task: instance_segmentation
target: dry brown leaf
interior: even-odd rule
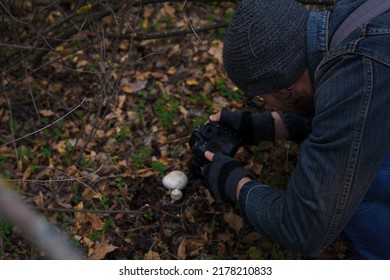
[[[244,224],[242,218],[231,210],[229,213],[225,213],[224,216],[224,220],[228,223],[229,227],[233,229],[238,236],[239,234],[241,229],[243,228]]]
[[[93,246],[95,244],[94,241],[93,241],[86,237],[84,237],[82,241],[83,244],[89,248]]]
[[[96,213],[85,213],[86,219],[89,223],[90,222],[92,227],[96,230],[103,230],[104,224],[101,219],[100,219]]]
[[[179,109],[182,114],[184,117],[185,118],[187,118],[189,115],[189,113],[187,109],[183,106],[179,106]]]
[[[37,197],[35,198],[35,202],[37,206],[42,207],[44,204],[44,199],[43,194],[40,190],[39,193]]]
[[[166,144],[168,142],[168,138],[164,135],[159,135],[158,139],[158,143],[162,144]]]
[[[104,130],[100,129],[98,129],[97,131],[96,129],[96,134],[94,134],[98,137],[97,138],[101,139],[105,137],[106,136],[106,132]]]
[[[206,243],[204,240],[200,239],[190,239],[187,241],[189,245],[190,245],[192,249],[196,250],[200,250],[203,249]]]
[[[106,241],[102,244],[96,244],[89,249],[88,256],[91,258],[89,259],[98,260],[104,259],[104,258],[108,252],[109,253],[117,249],[119,247],[109,244],[108,245],[108,241]]]
[[[156,252],[152,250],[151,250],[146,254],[145,255],[145,260],[159,260],[161,259],[159,253]]]
[[[6,103],[7,102],[5,98],[1,96],[0,97],[0,105],[2,105]]]
[[[187,257],[186,248],[187,242],[185,239],[181,241],[178,247],[177,254],[177,255],[179,259],[185,260]]]
[[[90,63],[86,60],[82,60],[78,62],[76,66],[78,68],[88,65]]]
[[[165,10],[166,15],[172,18],[176,18],[176,10],[172,5],[168,3],[164,3],[163,6],[164,12]]]
[[[210,49],[209,47],[209,52],[218,62],[221,66],[223,63],[222,54],[223,46],[223,42],[221,41],[214,41],[214,47],[213,45]]]
[[[123,107],[123,105],[126,100],[126,95],[119,95],[118,100],[118,108],[122,109]]]
[[[53,111],[45,109],[43,109],[39,111],[41,115],[43,115],[45,117],[49,117],[54,115],[55,113]]]
[[[87,200],[91,200],[93,198],[100,199],[104,196],[102,194],[98,193],[97,192],[90,188],[85,188],[83,192],[82,193],[82,197]]]

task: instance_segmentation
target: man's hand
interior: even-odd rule
[[[206,151],[204,155],[211,163],[207,164],[203,167],[202,172],[205,178],[206,184],[216,200],[237,203],[238,199],[239,190],[245,182],[252,180],[255,177],[250,173],[236,160],[220,152],[214,153]]]
[[[236,112],[229,111],[223,110],[209,117],[209,120],[215,122],[220,122],[231,125],[239,134],[241,138],[243,138],[247,144],[256,145],[262,141],[269,140],[273,141],[275,137],[274,122],[274,112],[252,113],[248,111]]]

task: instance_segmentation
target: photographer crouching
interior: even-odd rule
[[[209,127],[194,132],[190,145],[196,155],[191,164],[194,172],[201,174],[214,197],[218,200],[237,204],[247,225],[288,249],[312,257],[319,255],[340,233],[354,250],[356,259],[390,259],[390,115],[388,111],[390,104],[390,42],[390,7],[384,7],[380,14],[373,15],[369,4],[379,7],[376,0],[340,0],[334,6],[333,11],[308,11],[294,0],[243,0],[239,5],[226,35],[223,53],[224,66],[231,80],[249,97],[251,102],[260,97],[273,111],[255,114],[248,112],[233,112],[223,111],[211,116]],[[261,183],[237,161],[233,157],[238,145],[245,143],[255,145],[265,140],[273,140],[277,138],[287,138],[301,143],[298,161],[285,191]],[[351,16],[354,24],[367,15],[373,16],[353,29],[335,44],[333,38],[341,37],[338,27]],[[389,1],[379,1],[388,6]]]

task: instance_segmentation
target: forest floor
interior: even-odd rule
[[[245,226],[236,208],[229,204],[215,202],[201,180],[188,172],[187,164],[192,155],[187,141],[195,127],[206,121],[209,115],[222,109],[241,110],[245,106],[244,97],[227,78],[222,65],[223,30],[156,39],[135,41],[104,38],[86,48],[76,49],[76,40],[93,37],[92,30],[86,30],[46,54],[39,70],[28,72],[8,72],[3,68],[0,101],[0,163],[3,176],[29,205],[70,236],[73,244],[90,259],[308,259],[282,247]],[[295,143],[280,141],[240,149],[236,156],[262,182],[278,188],[284,188],[297,160],[299,148]],[[128,18],[134,22],[120,26],[130,32],[140,31],[150,33],[156,30],[188,27],[180,12],[181,6],[173,4],[160,4],[145,7]],[[0,220],[0,259],[45,259],[40,250],[26,240],[17,228],[5,220]],[[210,19],[210,6],[201,5],[189,7],[186,15],[196,25],[205,25],[231,14],[234,6],[231,2],[212,6],[214,18]],[[181,201],[172,203],[168,192],[162,185],[162,177],[172,170],[183,170],[190,178]],[[349,250],[342,240],[337,239],[316,259],[343,259]],[[96,26],[116,31],[121,16],[103,18]],[[53,24],[59,19],[54,12],[53,17],[47,24]]]

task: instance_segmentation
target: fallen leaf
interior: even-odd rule
[[[159,260],[161,259],[159,253],[156,252],[152,250],[151,250],[146,254],[145,255],[145,260]]]
[[[89,249],[88,256],[91,258],[89,259],[98,260],[105,259],[103,258],[107,255],[105,254],[112,252],[118,248],[119,247],[109,244],[107,243],[109,242],[105,242],[102,244],[96,244]]]
[[[223,64],[222,53],[223,47],[223,43],[220,41],[215,41],[216,42],[215,45],[210,48],[209,47],[209,52],[218,62],[218,63],[222,65]]]
[[[92,9],[93,5],[92,4],[89,4],[85,5],[77,9],[76,12],[78,14],[84,14],[88,12]]]
[[[54,115],[55,113],[53,111],[45,109],[39,111],[41,115],[43,115],[45,117],[49,117]]]
[[[186,118],[189,116],[189,113],[187,109],[183,106],[179,106],[179,109],[183,116]]]
[[[134,91],[131,87],[127,86],[124,86],[120,89],[122,89],[122,91],[128,94],[134,93]]]
[[[186,80],[186,84],[189,86],[195,86],[199,84],[199,82],[194,78],[190,78]]]
[[[200,250],[203,249],[206,243],[204,240],[200,239],[190,239],[186,242],[188,242],[192,249],[196,250]]]
[[[78,62],[76,66],[78,68],[85,66],[89,64],[89,61],[85,60],[82,60]]]
[[[43,194],[40,190],[39,193],[37,197],[35,198],[35,202],[37,206],[41,207],[44,206],[44,199]]]
[[[224,220],[228,223],[229,227],[233,229],[238,236],[239,234],[241,229],[243,228],[244,224],[241,217],[240,216],[236,214],[231,210],[230,212],[224,214]]]
[[[178,258],[184,260],[187,258],[186,249],[186,245],[187,243],[185,239],[181,241],[178,247],[177,254]]]

